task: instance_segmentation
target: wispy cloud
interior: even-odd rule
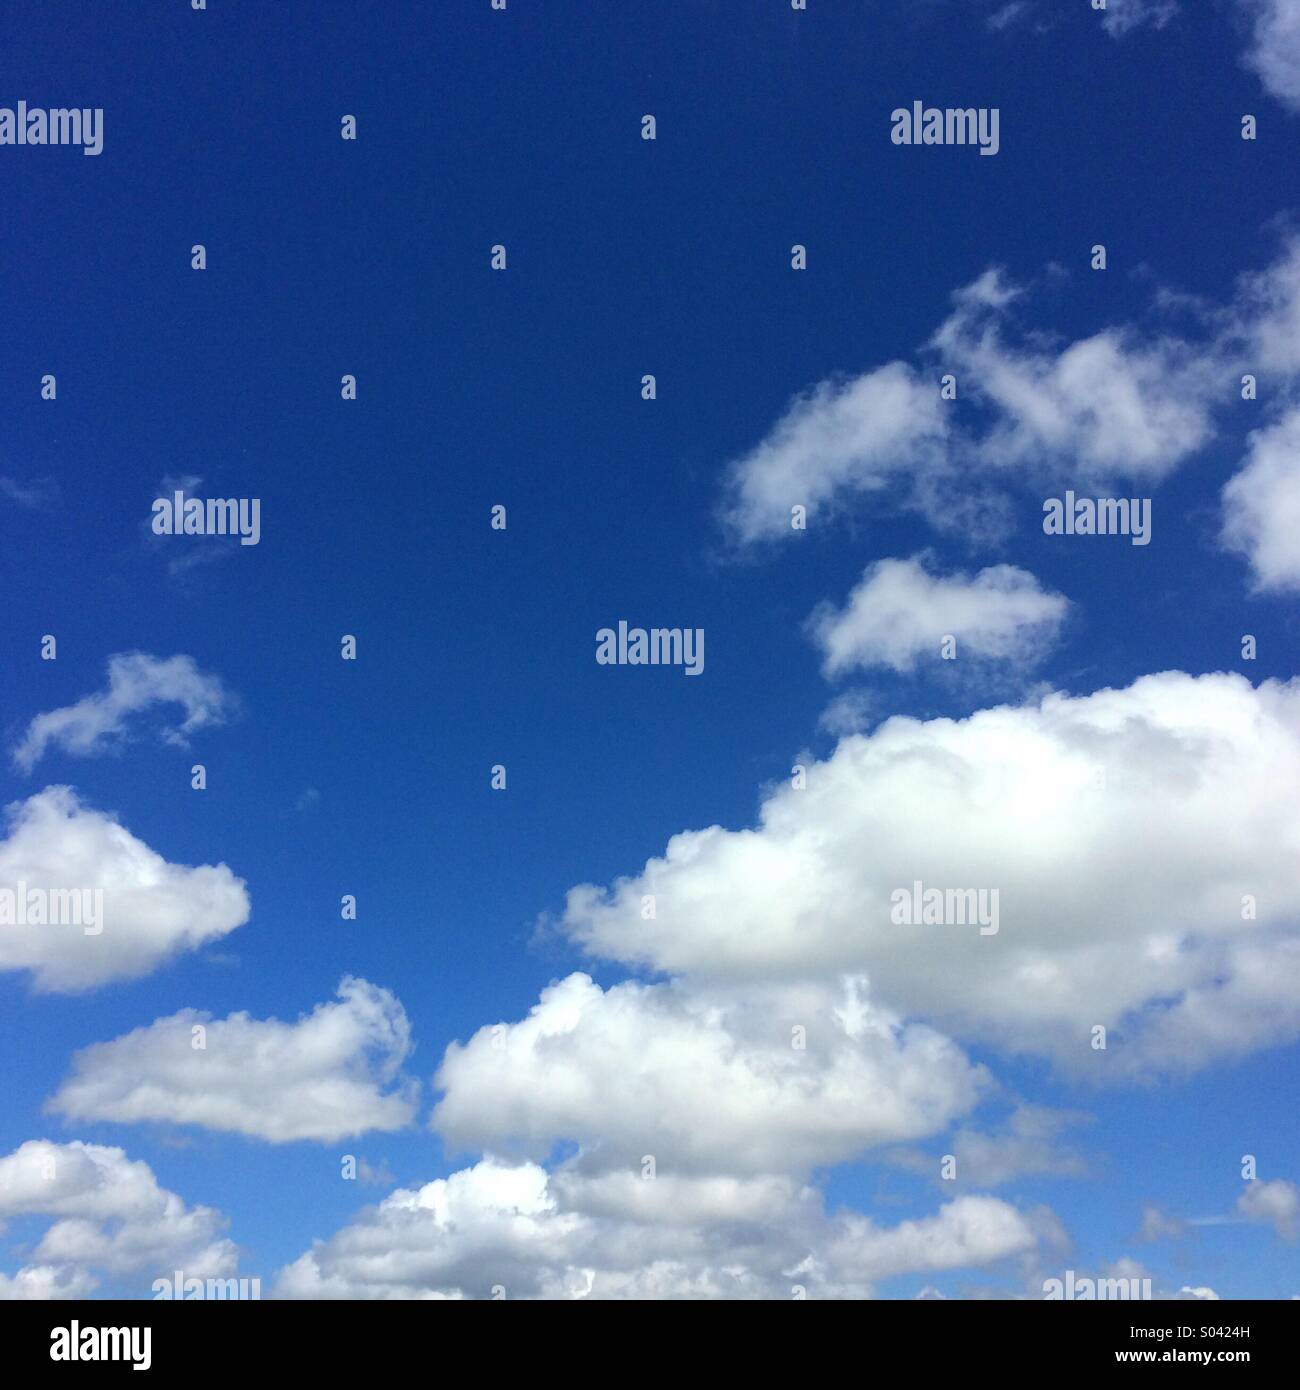
[[[121,745],[127,738],[132,717],[160,705],[179,704],[185,716],[179,725],[164,726],[160,732],[165,741],[185,747],[188,735],[200,729],[225,722],[237,705],[218,677],[202,672],[190,656],[161,658],[142,653],[122,653],[108,658],[108,690],[89,695],[74,704],[38,715],[32,720],[13,754],[15,765],[29,772],[52,745],[74,755],[91,756]]]

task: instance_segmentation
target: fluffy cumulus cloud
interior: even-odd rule
[[[831,979],[843,972],[867,972],[875,998],[906,1017],[923,1017],[955,1036],[1048,1055],[1099,1077],[1146,1067],[1181,1070],[1300,1035],[1300,862],[1294,854],[1300,822],[1291,788],[1300,775],[1300,682],[1252,685],[1240,676],[1164,673],[1079,698],[1055,693],[1035,704],[985,709],[962,721],[891,718],[869,735],[844,738],[831,758],[808,767],[806,787],[783,786],[767,798],[755,829],[684,831],[643,872],[604,889],[586,884],[570,891],[560,928],[595,956],[713,981]],[[901,923],[916,883],[924,889],[999,891],[997,932],[982,932],[970,916],[947,925]],[[642,920],[642,897],[654,893],[656,916]],[[1098,1024],[1109,1030],[1106,1050],[1092,1046]],[[958,920],[971,905],[968,895],[946,913]]]
[[[956,637],[958,652],[984,659],[1028,664],[1041,657],[1053,642],[1069,606],[1064,596],[1044,590],[1032,574],[1006,563],[986,568],[975,574],[930,574],[920,556],[905,560],[886,559],[869,566],[842,609],[825,603],[811,617],[808,630],[824,656],[824,672],[831,677],[858,668],[884,667],[899,672],[912,671],[921,657],[938,657],[944,637]]]
[[[576,974],[546,990],[526,1021],[482,1030],[465,1045],[450,1046],[436,1081],[444,1093],[432,1123],[455,1148],[497,1148],[518,1140],[535,1156],[545,1156],[561,1140],[580,1144],[584,1169],[614,1165],[630,1169],[650,1154],[663,1172],[754,1174],[795,1171],[850,1159],[874,1145],[933,1134],[975,1104],[985,1079],[950,1041],[922,1025],[906,1027],[871,1004],[855,980],[840,988],[755,986],[734,990],[699,990],[682,983],[647,985],[630,982],[603,991],[585,975]]]
[[[202,672],[190,656],[160,658],[141,653],[125,653],[109,657],[107,690],[86,696],[75,704],[35,716],[14,752],[14,762],[29,772],[52,745],[76,755],[95,755],[121,746],[127,738],[132,717],[159,705],[179,705],[185,714],[180,723],[162,728],[163,739],[183,746],[189,734],[207,726],[223,723],[235,702],[218,677]]]
[[[242,1012],[219,1020],[191,1008],[75,1054],[71,1075],[48,1105],[50,1110],[73,1121],[157,1122],[229,1131],[276,1142],[305,1139],[326,1142],[372,1130],[391,1131],[405,1127],[414,1118],[419,1084],[399,1070],[411,1049],[410,1026],[401,1004],[389,991],[348,976],[340,983],[337,1003],[324,1003],[295,1023],[254,1019]]]
[[[122,1149],[78,1142],[65,1144],[33,1139],[0,1160],[0,1223],[21,1217],[48,1217],[52,1221],[28,1256],[30,1262],[12,1276],[0,1276],[0,1298],[83,1297],[99,1286],[103,1277],[145,1284],[181,1268],[189,1278],[226,1277],[237,1267],[235,1245],[222,1233],[226,1223],[219,1213],[208,1207],[187,1205],[179,1196],[161,1187],[147,1164],[129,1159]]]
[[[782,1178],[707,1179],[668,1175],[649,1180],[627,1170],[593,1178],[490,1158],[418,1189],[397,1191],[281,1271],[276,1292],[293,1298],[490,1298],[498,1288],[509,1298],[789,1298],[800,1287],[811,1297],[870,1297],[877,1281],[900,1275],[991,1265],[1031,1254],[1053,1225],[1050,1218],[989,1197],[959,1197],[928,1217],[881,1228],[860,1215],[828,1215],[816,1191]]]
[[[1256,590],[1277,592],[1300,590],[1300,409],[1294,409],[1275,425],[1251,433],[1246,464],[1226,485],[1223,495],[1225,545],[1248,558]]]
[[[447,1050],[435,1082],[442,1094],[430,1121],[449,1151],[472,1149],[485,1157],[449,1177],[395,1192],[280,1272],[279,1296],[303,1298],[487,1298],[500,1288],[511,1298],[789,1298],[801,1287],[809,1297],[870,1297],[884,1280],[947,1270],[1019,1268],[1062,1240],[1058,1222],[1046,1209],[1027,1210],[985,1194],[963,1192],[933,1212],[885,1226],[856,1212],[828,1211],[812,1180],[816,1171],[885,1147],[934,1136],[981,1103],[990,1079],[947,1038],[923,1024],[906,1024],[874,1002],[864,979],[623,982],[604,990],[582,973],[550,985],[524,1020],[488,1026]]]
[[[38,990],[72,992],[146,974],[182,951],[196,949],[229,933],[247,920],[250,908],[245,886],[225,865],[191,867],[170,863],[109,816],[84,806],[69,787],[51,787],[8,808],[9,834],[0,844],[0,894],[8,900],[0,930],[0,970],[29,970]],[[39,926],[25,906],[33,892],[50,905],[74,899],[81,908],[80,925],[49,924],[56,916],[70,922],[73,913],[44,911]],[[97,891],[102,893],[102,918],[88,929]]]
[[[1256,1180],[1249,1183],[1237,1202],[1237,1210],[1249,1220],[1269,1224],[1284,1240],[1293,1241],[1300,1237],[1300,1187],[1285,1180],[1278,1179],[1269,1181]]]
[[[431,1124],[448,1149],[484,1155],[448,1177],[394,1192],[279,1272],[280,1296],[322,1298],[595,1297],[868,1297],[889,1281],[971,1270],[1042,1297],[1044,1273],[1066,1244],[1055,1216],[978,1191],[1026,1174],[1081,1175],[1088,1165],[1059,1140],[1081,1116],[1020,1104],[992,1131],[975,1122],[991,1081],[953,1039],[1043,1055],[1104,1080],[1183,1070],[1300,1035],[1300,864],[1293,853],[1300,825],[1289,789],[1300,774],[1300,684],[1166,673],[1121,689],[984,710],[962,721],[890,719],[869,735],[850,735],[806,780],[770,794],[753,830],[683,833],[637,877],[572,890],[559,929],[597,956],[664,973],[603,988],[581,973],[551,985],[524,1019],[490,1025],[445,1052]],[[891,1221],[825,1206],[817,1173],[865,1157],[933,1174],[932,1139],[958,1158],[962,1184],[939,1209]],[[915,884],[1000,892],[996,933],[982,934],[978,922],[899,922],[894,897]],[[1289,1184],[1254,1185],[1243,1198],[1242,1214],[1291,1233],[1298,1199]],[[1212,1290],[1190,1285],[1156,1297],[1210,1297]],[[1128,1260],[1105,1277],[1147,1277]],[[1094,1048],[1096,1024],[1108,1028],[1107,1048]]]
[[[553,983],[524,1019],[489,1025],[445,1051],[431,1123],[448,1152],[483,1156],[447,1177],[391,1193],[279,1272],[277,1294],[309,1298],[626,1298],[867,1297],[957,1269],[1042,1298],[1045,1276],[1068,1242],[1055,1216],[981,1191],[1029,1174],[1083,1175],[1089,1166],[1060,1139],[1082,1116],[1020,1103],[992,1130],[977,1119],[994,1086],[960,1041],[1044,1056],[1102,1080],[1184,1070],[1300,1035],[1300,865],[1293,852],[1300,826],[1289,789],[1300,775],[1300,685],[1166,672],[1122,689],[983,710],[962,721],[891,718],[871,733],[846,736],[831,757],[808,768],[806,785],[771,792],[753,829],[685,832],[635,877],[572,889],[557,929],[596,956],[663,975],[601,987],[583,973]],[[961,1181],[939,1208],[891,1220],[828,1208],[815,1182],[825,1169],[869,1157],[932,1177],[941,1152],[957,1155]],[[975,922],[899,922],[894,908],[915,885],[999,891],[996,933]],[[1277,1184],[1248,1192],[1242,1214],[1291,1231],[1296,1194]],[[1206,1297],[1213,1291],[1191,1286],[1158,1297]],[[1109,1030],[1105,1051],[1093,1047],[1096,1024]],[[1106,1277],[1144,1273],[1123,1260]]]

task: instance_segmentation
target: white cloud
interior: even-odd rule
[[[108,815],[84,807],[70,788],[54,786],[6,808],[11,825],[8,838],[0,842],[0,888],[16,893],[21,883],[29,888],[103,891],[103,920],[98,934],[89,934],[80,926],[0,925],[0,970],[30,970],[38,990],[71,992],[146,974],[184,950],[192,950],[226,935],[249,919],[249,902],[244,884],[225,865],[192,867],[169,863]]]
[[[224,722],[235,703],[218,678],[200,671],[192,657],[179,656],[163,659],[140,653],[126,653],[108,658],[108,690],[87,696],[75,704],[35,716],[14,753],[15,764],[29,772],[52,744],[71,754],[93,755],[118,746],[126,740],[129,717],[160,704],[180,704],[186,717],[178,726],[161,731],[167,741],[184,745],[186,737],[197,729]]]
[[[1224,488],[1222,544],[1248,558],[1256,592],[1285,592],[1300,589],[1300,544],[1294,539],[1300,517],[1300,487],[1293,481],[1300,456],[1300,406],[1294,404],[1248,436],[1246,463]],[[1293,402],[1300,379],[1300,238],[1291,238],[1276,261],[1265,270],[1244,276],[1237,302],[1223,321],[1222,334],[1237,368],[1268,381],[1270,373],[1281,389],[1268,393]]]
[[[832,699],[820,716],[818,722],[818,728],[837,738],[847,734],[864,732],[869,729],[877,712],[877,701],[869,691],[859,690],[844,691]]]
[[[23,1266],[11,1277],[0,1272],[0,1301],[42,1301],[80,1299],[90,1296],[98,1285],[98,1280],[86,1271],[52,1266]]]
[[[870,1297],[880,1281],[897,1275],[993,1265],[1029,1256],[1060,1228],[1049,1212],[1027,1213],[984,1195],[960,1196],[932,1215],[883,1228],[860,1214],[828,1213],[806,1178],[814,1169],[853,1158],[873,1146],[935,1134],[979,1101],[987,1079],[952,1043],[925,1026],[904,1026],[871,1002],[860,979],[818,984],[744,982],[735,988],[631,981],[603,990],[583,974],[550,985],[524,1021],[484,1027],[465,1044],[451,1044],[436,1078],[443,1094],[431,1120],[447,1148],[473,1147],[486,1153],[475,1165],[416,1189],[398,1190],[280,1272],[276,1293],[295,1298],[488,1298],[499,1285],[509,1298],[789,1298],[800,1285],[814,1298]],[[553,1172],[536,1163],[559,1150],[577,1150]]]
[[[490,1297],[492,1285],[504,1285],[509,1295],[536,1288],[538,1272],[553,1263],[562,1270],[569,1262],[566,1255],[580,1243],[582,1217],[559,1212],[544,1171],[534,1165],[509,1166],[488,1157],[477,1165],[414,1190],[399,1189],[328,1241],[315,1243],[312,1251],[281,1272],[277,1293],[290,1298],[380,1298],[461,1297],[467,1284],[469,1296]]]
[[[825,1262],[841,1278],[872,1281],[900,1274],[978,1267],[1014,1254],[1025,1253],[1036,1245],[1036,1237],[1023,1216],[1005,1202],[986,1196],[961,1196],[943,1206],[935,1217],[903,1222],[893,1229],[880,1229],[866,1218],[852,1213],[841,1218],[841,1225],[826,1253]]]
[[[790,534],[792,506],[806,506],[810,515],[852,493],[873,492],[916,467],[921,460],[941,458],[940,442],[947,428],[936,384],[921,378],[908,364],[893,362],[846,381],[825,381],[794,400],[767,437],[756,448],[732,466],[725,520],[743,543]]]
[[[1237,1203],[1237,1209],[1250,1220],[1270,1224],[1279,1236],[1290,1241],[1300,1236],[1300,1187],[1287,1181],[1279,1179],[1270,1181],[1256,1180],[1248,1183]]]
[[[984,465],[1000,470],[1012,465],[1040,477],[1069,471],[1072,479],[1086,486],[1120,477],[1157,482],[1210,437],[1209,405],[1216,363],[1181,340],[1126,327],[1110,329],[1064,345],[1038,333],[1011,337],[1014,310],[1024,293],[995,269],[954,295],[954,311],[931,342],[944,370],[957,374],[961,386],[994,411],[991,427],[972,447]]]
[[[734,991],[694,989],[683,983],[651,985],[628,982],[603,991],[584,974],[576,974],[548,988],[524,1022],[481,1029],[466,1045],[451,1044],[435,1081],[444,1093],[431,1122],[452,1147],[500,1151],[512,1141],[541,1158],[560,1140],[580,1144],[584,1170],[634,1166],[653,1154],[661,1172],[750,1174],[795,1171],[850,1159],[869,1147],[933,1134],[977,1103],[984,1077],[947,1039],[925,1027],[902,1025],[870,1003],[856,980],[837,988],[748,985]]]
[[[123,1150],[75,1141],[65,1145],[33,1139],[0,1160],[0,1222],[27,1215],[54,1218],[30,1256],[34,1262],[0,1285],[0,1298],[83,1297],[98,1284],[100,1273],[116,1277],[142,1275],[149,1281],[180,1268],[194,1278],[222,1277],[234,1271],[237,1261],[234,1244],[221,1234],[225,1221],[213,1208],[188,1206],[175,1194],[161,1187],[146,1163],[129,1160]]]
[[[1060,594],[1043,590],[1034,575],[1006,563],[983,569],[974,577],[959,573],[946,576],[928,573],[920,556],[905,560],[886,559],[869,566],[842,609],[823,603],[810,619],[809,630],[824,657],[824,671],[828,678],[856,668],[885,667],[901,672],[912,671],[922,656],[939,657],[940,643],[946,635],[956,636],[958,655],[1029,664],[1040,657],[1055,639],[1069,604]]]
[[[866,495],[887,506],[913,507],[941,531],[980,536],[1006,528],[1005,488],[1016,485],[1060,483],[1100,489],[1122,479],[1156,483],[1207,442],[1213,433],[1211,406],[1224,397],[1225,345],[1211,315],[1198,343],[1125,324],[1070,342],[1017,326],[1017,311],[1026,293],[995,267],[953,295],[954,310],[923,348],[920,368],[896,361],[850,379],[826,381],[799,396],[762,442],[729,467],[722,519],[740,544],[792,535],[791,507],[806,505],[810,521]],[[943,401],[939,381],[947,373],[957,378],[957,400]]]
[[[1248,0],[1255,16],[1251,43],[1245,55],[1245,64],[1257,73],[1267,91],[1293,111],[1300,110],[1300,0]]]
[[[994,267],[953,295],[953,311],[918,354],[919,366],[896,361],[847,380],[830,379],[802,394],[762,441],[728,468],[722,516],[729,532],[741,545],[792,536],[791,507],[807,506],[810,525],[867,498],[879,515],[903,508],[919,512],[938,531],[981,542],[1011,528],[1013,492],[1067,486],[1103,494],[1125,483],[1150,489],[1213,440],[1217,412],[1233,402],[1241,374],[1274,373],[1284,384],[1300,380],[1300,238],[1291,237],[1267,268],[1242,276],[1229,300],[1220,307],[1161,291],[1152,297],[1156,309],[1186,318],[1191,336],[1136,323],[1120,324],[1072,341],[1027,328],[1019,321],[1029,293]],[[958,399],[941,401],[938,382],[948,372],[958,379]]]
[[[489,1298],[499,1285],[508,1298],[789,1298],[799,1285],[812,1297],[870,1297],[874,1281],[905,1273],[988,1265],[1032,1252],[1040,1240],[1040,1223],[1005,1203],[986,1197],[958,1197],[933,1216],[883,1229],[862,1217],[827,1216],[815,1191],[778,1178],[697,1179],[618,1173],[591,1180],[488,1157],[467,1170],[391,1196],[281,1271],[276,1292],[292,1298]]]
[[[1235,301],[1221,318],[1220,328],[1233,358],[1243,373],[1274,372],[1288,382],[1300,375],[1300,237],[1292,236],[1284,244],[1277,258],[1262,270],[1249,273],[1242,277]]]
[[[1181,1071],[1300,1035],[1300,865],[1293,850],[1300,825],[1291,789],[1300,779],[1300,682],[1252,685],[1235,674],[1193,677],[1174,671],[1087,696],[1048,695],[1040,704],[983,710],[961,721],[890,718],[870,735],[845,738],[830,759],[808,767],[806,787],[781,786],[763,803],[757,829],[684,831],[638,876],[570,890],[560,929],[596,956],[704,980],[831,980],[843,973],[869,973],[874,1001],[907,1017],[924,1018],[955,1036],[1048,1055],[1100,1078],[1150,1067]],[[983,936],[975,926],[897,925],[891,919],[891,894],[918,881],[931,887],[1000,890],[1000,930]],[[1107,1051],[1091,1047],[1096,1024],[1109,1028]],[[641,919],[642,896],[655,894],[656,918]],[[1258,905],[1258,921],[1242,912],[1247,897]]]
[[[191,1124],[279,1142],[306,1139],[327,1142],[373,1130],[395,1131],[414,1119],[419,1083],[400,1077],[401,1065],[411,1051],[410,1026],[400,1002],[389,992],[360,979],[345,977],[338,988],[339,1003],[323,1003],[293,1024],[236,1013],[222,1020],[194,1010],[184,1010],[112,1041],[87,1047],[73,1055],[72,1074],[47,1107],[70,1120]],[[205,1029],[204,1048],[191,1045],[195,1026]]]
[[[1245,465],[1223,489],[1224,522],[1222,539],[1227,547],[1248,557],[1256,591],[1282,592],[1300,590],[1300,409],[1294,409],[1273,426],[1253,432],[1249,439],[1249,454]]]

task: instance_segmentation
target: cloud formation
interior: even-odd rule
[[[181,724],[161,729],[163,740],[182,746],[193,731],[226,721],[235,703],[218,678],[200,671],[191,656],[160,658],[141,653],[124,653],[108,658],[108,690],[86,696],[75,704],[35,716],[13,754],[17,767],[29,772],[52,745],[77,756],[97,755],[125,743],[131,717],[161,704],[179,704],[185,713]]]
[[[73,1055],[72,1073],[46,1107],[71,1121],[148,1122],[201,1126],[281,1143],[296,1140],[332,1141],[373,1130],[392,1131],[405,1127],[415,1116],[419,1083],[401,1076],[401,1066],[411,1050],[410,1025],[400,1003],[393,994],[358,978],[345,977],[338,987],[338,1003],[323,1003],[294,1023],[254,1019],[241,1011],[221,1020],[190,1008]],[[195,1029],[201,1030],[202,1047],[195,1047]]]
[[[733,991],[696,989],[683,982],[654,985],[627,982],[603,991],[582,973],[548,987],[525,1021],[481,1030],[466,1044],[449,1046],[435,1083],[444,1092],[431,1121],[450,1146],[499,1152],[513,1143],[542,1158],[561,1140],[578,1144],[584,1172],[611,1166],[631,1169],[651,1154],[664,1172],[708,1174],[806,1173],[814,1166],[849,1160],[872,1146],[931,1135],[974,1106],[987,1080],[948,1039],[924,1026],[904,1027],[869,1001],[862,982],[850,980],[835,988],[750,985]]]
[[[0,1276],[0,1298],[85,1297],[99,1285],[102,1274],[117,1278],[142,1274],[147,1281],[179,1269],[196,1278],[223,1277],[234,1271],[238,1259],[233,1243],[222,1234],[226,1223],[219,1213],[205,1206],[190,1207],[174,1193],[161,1187],[147,1163],[130,1160],[122,1149],[74,1141],[65,1145],[33,1139],[0,1160],[0,1222],[29,1215],[54,1218],[29,1256],[30,1262],[10,1278]]]
[[[727,468],[720,516],[731,539],[742,547],[792,536],[792,508],[805,507],[812,528],[851,508],[886,516],[900,508],[920,513],[937,532],[984,543],[1012,530],[1015,497],[1031,497],[1035,516],[1046,490],[1067,486],[1105,496],[1122,485],[1151,490],[1215,439],[1221,413],[1239,399],[1242,376],[1268,380],[1267,415],[1256,435],[1245,481],[1236,479],[1225,494],[1225,544],[1250,556],[1263,586],[1286,584],[1294,567],[1285,535],[1286,519],[1270,520],[1269,505],[1291,506],[1281,460],[1294,447],[1294,412],[1285,414],[1300,378],[1300,238],[1292,237],[1268,267],[1241,276],[1228,303],[1217,305],[1169,294],[1154,296],[1159,315],[1182,318],[1184,331],[1126,322],[1072,341],[1026,326],[1023,313],[1032,293],[995,266],[953,295],[953,311],[918,352],[916,364],[895,361],[852,378],[824,381],[798,396],[766,436]],[[957,399],[943,401],[939,384],[944,375],[955,377]]]
[[[1249,0],[1247,8],[1254,13],[1252,36],[1245,55],[1245,64],[1257,73],[1266,90],[1292,111],[1300,111],[1300,2],[1296,0]]]
[[[291,1298],[491,1298],[497,1288],[508,1298],[790,1298],[799,1287],[810,1297],[870,1297],[876,1282],[894,1276],[992,1264],[1031,1253],[1053,1226],[1052,1219],[989,1197],[958,1197],[932,1216],[884,1228],[856,1215],[827,1216],[817,1192],[783,1179],[716,1180],[617,1173],[595,1180],[489,1158],[421,1188],[397,1191],[280,1272],[276,1293]]]
[[[1293,1241],[1300,1237],[1300,1187],[1285,1180],[1279,1179],[1269,1181],[1255,1180],[1247,1184],[1237,1203],[1237,1210],[1249,1220],[1269,1224],[1282,1239]]]
[[[8,807],[9,835],[0,842],[0,891],[40,890],[103,891],[103,920],[98,934],[90,935],[77,925],[0,925],[0,970],[30,970],[37,990],[69,993],[147,974],[184,950],[193,950],[224,936],[247,921],[251,907],[244,883],[225,865],[191,867],[170,863],[109,816],[84,806],[70,787],[54,786]]]
[[[783,785],[766,798],[754,829],[683,831],[637,876],[571,889],[559,929],[594,956],[702,981],[832,981],[845,972],[870,974],[873,1001],[905,1018],[922,1018],[958,1038],[1041,1055],[1097,1078],[1150,1070],[1181,1072],[1300,1036],[1300,867],[1293,850],[1300,824],[1290,788],[1300,776],[1300,681],[1253,686],[1241,676],[1166,673],[1083,697],[1051,693],[1036,704],[982,710],[962,721],[890,718],[869,735],[846,737],[829,759],[808,766],[806,786]],[[967,925],[897,925],[891,915],[892,894],[914,885],[1000,891],[1000,930],[988,936]],[[655,895],[655,917],[643,919],[642,899]],[[1096,1026],[1107,1028],[1107,1048],[1097,1047]]]
[[[1300,408],[1291,410],[1275,425],[1251,433],[1246,464],[1223,489],[1223,544],[1245,556],[1250,564],[1256,592],[1293,592],[1300,589]]]
[[[877,510],[901,507],[918,511],[941,533],[995,534],[1007,528],[1005,496],[1011,489],[1059,484],[1102,489],[1123,478],[1154,485],[1209,441],[1213,434],[1213,407],[1226,398],[1226,373],[1235,359],[1229,334],[1252,334],[1260,327],[1243,303],[1238,314],[1204,310],[1199,338],[1124,324],[1070,342],[1023,325],[1021,311],[1030,293],[995,266],[953,295],[953,310],[920,351],[916,365],[896,361],[847,380],[822,382],[797,397],[763,440],[729,466],[721,512],[728,534],[741,545],[791,536],[792,507],[806,506],[810,526],[867,497]],[[1251,281],[1251,294],[1279,293],[1276,280],[1264,274]],[[940,387],[943,376],[955,377],[956,399],[943,400]],[[1274,310],[1290,314],[1296,286],[1283,285],[1294,293]]]
[[[937,467],[943,458],[942,443],[948,427],[937,388],[904,362],[893,362],[846,381],[826,381],[794,399],[766,439],[732,466],[724,518],[739,540],[746,543],[790,533],[792,506],[804,505],[811,515],[842,500],[846,494],[876,492],[924,464]]]
[[[881,560],[869,566],[841,609],[823,603],[809,619],[809,632],[824,657],[823,670],[829,678],[856,669],[883,667],[902,673],[913,671],[921,657],[939,658],[941,642],[948,636],[956,637],[958,654],[1028,666],[1040,658],[1053,643],[1070,605],[1063,596],[1043,589],[1034,575],[1007,563],[986,568],[974,576],[961,573],[942,575],[930,573],[920,557]]]

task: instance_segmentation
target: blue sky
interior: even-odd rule
[[[1296,814],[1285,783],[1300,741],[1295,675],[1300,502],[1285,466],[1298,437],[1300,17],[1292,0],[1203,4],[930,2],[577,6],[212,4],[129,14],[60,3],[6,21],[0,104],[103,107],[104,150],[0,147],[5,174],[0,483],[5,804],[70,785],[79,802],[0,863],[66,875],[80,828],[110,886],[103,961],[114,961],[113,875],[134,873],[105,815],[172,866],[227,865],[230,877],[200,913],[193,879],[161,908],[139,882],[123,907],[180,938],[204,912],[208,939],[75,989],[33,976],[40,945],[0,955],[0,1045],[8,1057],[0,1161],[32,1140],[120,1149],[204,1219],[133,1260],[55,1222],[99,1221],[112,1236],[139,1216],[77,1196],[86,1150],[57,1150],[74,1172],[6,1207],[0,1270],[18,1288],[146,1296],[158,1273],[235,1269],[285,1293],[553,1295],[592,1275],[593,1294],[791,1296],[1034,1294],[1048,1274],[1141,1267],[1160,1291],[1276,1298],[1297,1294],[1299,1016],[1258,982],[1296,979]],[[993,810],[986,835],[925,759],[957,758],[977,784],[1002,758],[979,726],[925,725],[919,759],[875,738],[890,716],[956,721],[1004,704],[1013,743],[1050,784],[1071,750],[1147,781],[1093,807],[1049,791],[1043,817]],[[939,870],[945,849],[1006,899],[998,938],[897,945],[873,921],[877,892]],[[145,667],[149,699],[113,715],[86,747],[54,736],[29,768],[16,756],[34,719],[104,691],[112,656],[185,657],[193,709],[164,698],[181,667]],[[455,1234],[430,1219],[413,1263],[366,1284],[348,1254],[349,1230],[384,1245],[389,1197],[471,1169]],[[258,1073],[258,1027],[328,1007],[345,975],[374,987],[357,1050]],[[212,1039],[236,1075],[172,1074],[174,1035],[88,1059],[90,1099],[54,1109],[79,1053],[186,1010],[257,1025]],[[260,543],[150,534],[150,507],[178,478],[203,497],[261,499]],[[580,970],[623,1003],[555,1003],[562,1051],[511,1028],[509,1079],[493,1073],[488,1035],[435,1087],[447,1045],[528,1017],[544,989]],[[1000,110],[999,153],[890,143],[890,112],[913,102]],[[1152,500],[1152,542],[1043,534],[1042,502],[1065,492]],[[618,622],[705,630],[705,671],[597,665],[594,633]],[[371,1105],[418,1084],[407,1124],[311,1138],[312,1086],[331,1096],[344,1078]],[[710,841],[692,862],[646,872],[681,831],[745,831],[771,796],[794,831],[756,842],[752,875]],[[831,1020],[845,975],[860,974],[888,1041],[879,1055]],[[869,750],[833,797],[791,802],[791,766],[834,767],[838,739]],[[565,895],[623,879],[666,896],[658,922],[629,921],[616,892],[590,913]],[[993,1135],[1005,1171],[937,1179],[961,1132]],[[806,1015],[827,1047],[802,1077],[781,1041]],[[612,1190],[655,1152],[663,1211]],[[880,611],[870,573],[901,583],[899,611],[855,627],[849,595]],[[903,401],[835,398],[895,362]],[[1021,572],[1030,602],[1008,618],[1004,570],[971,600],[973,575],[1001,565]],[[812,613],[837,623],[848,666],[828,677]],[[929,576],[957,661],[936,658],[922,594]],[[1268,902],[1246,942],[1222,905],[1255,890]],[[1052,975],[1040,1018],[1022,1011],[1025,959]],[[519,1198],[484,1154],[551,1184]],[[1005,1138],[1012,1113],[1046,1126],[1042,1147]],[[1094,1021],[1116,1035],[1104,1075],[1085,1039]],[[344,1153],[381,1170],[373,1184],[339,1178]],[[1093,721],[1120,731],[1099,751],[1079,729]],[[1188,673],[1134,697],[1133,682],[1160,672]],[[689,1142],[718,1110],[719,1145]],[[1148,1208],[1165,1220],[1161,1239],[1139,1238]],[[968,1009],[949,979],[971,971]],[[1054,690],[1067,713],[1034,714]]]

